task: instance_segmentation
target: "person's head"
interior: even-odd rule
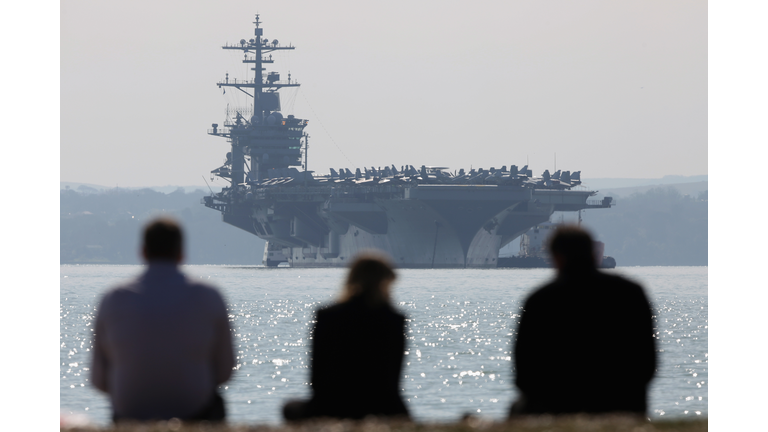
[[[571,225],[564,225],[557,228],[549,241],[549,250],[551,255],[558,270],[573,269],[594,269],[596,266],[593,248],[593,240],[589,233],[577,226]]]
[[[181,229],[177,222],[168,218],[159,218],[152,221],[145,227],[143,237],[143,256],[147,262],[158,261],[169,261],[175,263],[181,262],[183,255],[183,237]]]
[[[362,298],[370,305],[388,304],[390,299],[389,294],[389,287],[396,277],[395,272],[385,256],[372,252],[367,252],[357,256],[352,262],[350,268],[341,298],[342,302],[350,300],[354,298]]]

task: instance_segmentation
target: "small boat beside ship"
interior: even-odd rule
[[[549,222],[545,222],[532,227],[520,237],[520,251],[518,255],[506,257],[500,256],[498,259],[497,268],[549,268],[553,267],[547,248],[548,240],[550,236],[560,224]],[[594,241],[594,250],[598,268],[608,269],[616,267],[616,262],[614,258],[609,256],[604,256],[604,242]]]

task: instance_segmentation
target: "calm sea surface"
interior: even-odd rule
[[[408,316],[408,343],[402,381],[403,395],[416,421],[454,421],[467,412],[494,420],[501,420],[517,394],[512,383],[511,332],[516,327],[522,303],[530,290],[554,276],[550,269],[496,269],[492,270],[400,270],[393,292],[395,304]],[[346,271],[342,269],[304,269],[220,266],[183,266],[186,274],[219,287],[228,305],[232,327],[236,330],[235,345],[238,365],[232,379],[221,387],[231,423],[280,424],[282,403],[287,399],[308,396],[308,333],[315,308],[336,298]],[[655,308],[660,366],[650,392],[649,414],[654,418],[708,416],[708,267],[625,267],[610,271],[641,282]],[[60,267],[60,406],[62,413],[87,416],[94,424],[109,424],[110,410],[108,398],[89,384],[90,352],[96,307],[105,289],[142,272],[142,266],[82,266],[64,265]]]

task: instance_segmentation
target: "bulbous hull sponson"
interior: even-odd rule
[[[369,249],[377,249],[388,254],[399,268],[496,268],[499,249],[534,225],[546,221],[559,205],[550,199],[555,196],[557,201],[585,204],[589,192],[565,191],[538,200],[535,189],[514,187],[510,188],[487,185],[419,185],[406,187],[308,188],[273,189],[260,191],[237,205],[232,205],[224,213],[224,221],[244,229],[274,244],[282,245],[289,264],[294,267],[345,267],[357,253]]]

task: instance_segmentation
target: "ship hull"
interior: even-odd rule
[[[470,244],[469,251],[465,254],[460,233],[435,211],[423,204],[403,201],[382,201],[377,204],[386,209],[387,233],[372,233],[351,223],[347,231],[338,235],[339,243],[338,256],[324,256],[317,247],[302,248],[293,246],[288,254],[290,265],[294,267],[337,267],[346,266],[351,258],[365,250],[376,250],[388,254],[395,265],[401,268],[462,268],[466,267],[489,268],[495,267],[501,236],[479,232]]]
[[[229,197],[240,204],[218,209],[224,212],[224,221],[239,227],[268,241],[268,248],[276,252],[292,267],[310,268],[319,267],[345,267],[358,254],[367,250],[376,250],[389,255],[394,265],[400,268],[497,268],[499,249],[536,224],[546,221],[560,205],[586,205],[587,193],[564,191],[558,194],[539,194],[533,189],[478,186],[422,186],[413,187],[352,188],[347,191],[328,188],[295,189],[289,194],[285,192],[266,192],[241,200]],[[279,263],[265,253],[265,263],[270,266]]]

